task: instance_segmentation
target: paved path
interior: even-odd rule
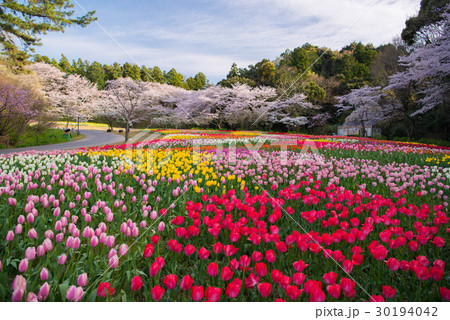
[[[109,144],[115,144],[119,143],[124,142],[124,138],[120,135],[113,133],[108,133],[104,131],[94,130],[83,130],[80,132],[86,136],[80,140],[63,143],[30,147],[17,148],[9,149],[0,149],[0,154],[7,154],[16,152],[20,152],[33,150],[38,151],[66,150],[86,147],[99,146]]]

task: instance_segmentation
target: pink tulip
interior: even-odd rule
[[[105,243],[107,247],[111,248],[112,247],[115,245],[115,237],[113,236],[108,236],[106,239],[106,243]]]
[[[50,291],[50,287],[48,283],[46,281],[40,288],[38,295],[38,299],[42,301],[46,299]]]
[[[15,234],[21,234],[23,230],[23,226],[21,224],[17,224],[19,225],[16,225],[15,229],[14,233],[15,231]]]
[[[40,278],[42,281],[46,281],[48,279],[49,273],[48,275],[48,270],[46,268],[42,268],[40,274]]]
[[[116,254],[112,256],[109,260],[109,265],[111,269],[114,269],[118,267],[119,263],[119,258]]]
[[[72,301],[76,300],[75,299],[76,289],[77,289],[75,285],[73,285],[69,287],[66,292],[66,299]]]
[[[17,223],[20,224],[24,224],[25,220],[25,219],[24,215],[20,215],[17,220]]]
[[[33,292],[29,292],[27,295],[26,300],[28,302],[38,302],[38,298],[36,296]]]
[[[158,230],[159,232],[163,232],[165,228],[165,223],[162,221],[161,221],[158,226]]]
[[[45,251],[48,252],[52,250],[53,246],[52,241],[51,242],[50,238],[46,238],[43,242],[43,246]]]
[[[12,301],[14,302],[18,302],[22,301],[25,290],[24,290],[20,288],[15,290],[14,290],[12,294]]]
[[[13,241],[14,237],[14,235],[13,231],[8,231],[7,235],[6,236],[6,241],[10,242]]]
[[[78,278],[77,281],[78,286],[83,287],[85,287],[87,285],[88,281],[88,277],[86,273],[81,274]]]
[[[45,255],[45,250],[43,245],[40,245],[37,247],[36,254],[39,258],[40,257],[44,255]]]
[[[63,265],[66,263],[67,259],[67,255],[65,254],[61,254],[58,259],[58,264]]]
[[[23,291],[26,291],[26,287],[27,283],[25,278],[21,275],[17,275],[14,280],[12,286],[13,291],[19,289],[23,289]]]
[[[28,235],[31,239],[35,239],[37,237],[37,233],[35,229],[33,228],[32,228],[28,231]]]
[[[18,268],[19,272],[24,273],[28,268],[28,259],[24,258],[26,259],[22,259],[19,264]]]
[[[36,251],[35,247],[28,247],[25,251],[25,258],[29,260],[34,260],[36,256]]]
[[[95,247],[99,244],[99,240],[97,236],[93,235],[95,236],[92,236],[90,243],[91,247]]]
[[[122,244],[119,248],[119,255],[122,256],[126,255],[128,251],[128,246],[126,244]]]
[[[52,238],[53,240],[54,235],[53,231],[49,230],[47,230],[44,235],[46,239],[47,239],[47,238],[51,240]]]

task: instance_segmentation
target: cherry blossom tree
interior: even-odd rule
[[[441,24],[442,28],[442,34],[431,43],[417,47],[407,56],[400,57],[399,63],[404,69],[404,71],[396,73],[389,78],[389,83],[385,90],[389,90],[398,91],[413,86],[416,90],[418,96],[417,103],[419,108],[411,113],[411,117],[421,115],[441,105],[445,105],[450,103],[450,13],[444,13]],[[394,108],[401,106],[401,103],[395,102],[391,107]]]
[[[69,75],[67,76],[56,67],[43,63],[35,63],[29,67],[39,76],[41,83],[41,90],[44,95],[52,106],[50,112],[58,115],[68,121],[81,119],[88,120],[94,116],[93,109],[97,103],[100,95],[95,85],[85,78],[79,75]]]
[[[130,78],[118,78],[118,79],[107,81],[104,93],[103,100],[98,104],[110,115],[116,115],[118,119],[122,120],[125,124],[125,142],[128,142],[130,129],[133,124],[144,119],[148,119],[153,116],[167,112],[160,103],[162,94],[166,94],[159,84],[136,81]]]
[[[306,95],[302,93],[299,94],[296,94],[283,100],[276,100],[271,104],[267,113],[265,121],[270,128],[279,124],[285,127],[289,130],[293,130],[303,125],[305,125],[309,123],[308,117],[314,109],[315,110],[319,109],[311,103],[306,100]]]
[[[7,81],[3,78],[0,78],[0,136],[8,136],[12,134],[19,136],[23,133],[24,129],[29,125],[30,121],[34,119],[39,113],[41,111],[44,104],[42,100],[32,89],[19,87]]]
[[[339,102],[337,107],[341,113],[347,111],[352,111],[349,116],[345,119],[345,124],[349,125],[357,122],[361,127],[361,131],[364,137],[366,134],[366,126],[374,124],[383,121],[385,117],[380,105],[380,101],[382,94],[381,87],[374,87],[364,86],[363,88],[350,90],[352,91],[346,95],[337,98]]]

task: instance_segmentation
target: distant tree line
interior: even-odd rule
[[[178,73],[173,67],[169,72],[163,71],[157,66],[151,68],[144,65],[140,66],[129,63],[120,64],[116,62],[111,65],[98,63],[97,61],[91,62],[81,59],[69,61],[63,53],[59,61],[54,58],[50,59],[49,57],[36,54],[33,58],[34,62],[42,62],[53,65],[65,73],[70,74],[76,74],[85,77],[92,82],[96,84],[99,90],[103,90],[107,81],[114,80],[120,78],[130,78],[134,80],[140,80],[146,82],[152,82],[163,83],[190,90],[200,90],[205,88],[210,84],[202,72],[197,73],[194,77],[185,78],[181,73]]]

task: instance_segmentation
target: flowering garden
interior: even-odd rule
[[[450,150],[436,146],[356,138],[251,132],[188,130],[161,130],[157,139],[126,145],[107,146],[67,151],[13,154],[0,157],[0,301],[446,301],[450,300],[449,250],[448,197],[450,193]]]

